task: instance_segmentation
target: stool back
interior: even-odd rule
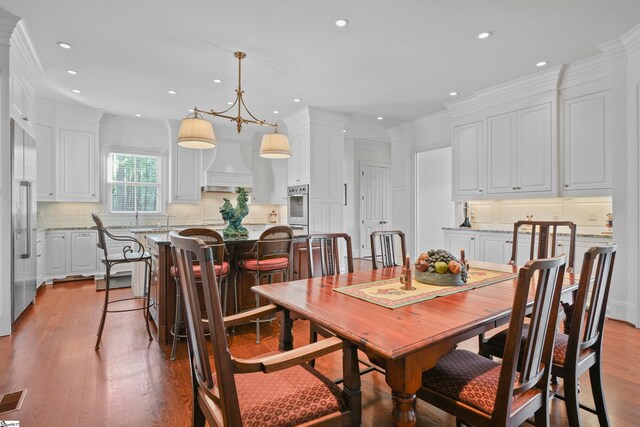
[[[111,240],[122,242],[130,242],[130,244],[123,246],[122,254],[118,254],[119,259],[118,261],[114,260],[113,262],[136,262],[144,260],[147,256],[145,253],[145,247],[140,241],[130,236],[121,236],[112,234],[106,230],[100,217],[96,214],[92,212],[92,218],[95,224],[94,228],[98,231],[98,237],[96,246],[103,251],[103,260],[105,261],[109,258],[108,247],[106,242],[108,237]]]
[[[286,256],[290,259],[292,251],[293,237],[293,230],[287,226],[275,226],[269,228],[262,233],[256,243],[256,259],[259,261],[272,258],[279,258]]]
[[[219,233],[214,230],[203,228],[188,228],[178,232],[179,236],[196,238],[202,240],[204,243],[213,248],[213,252],[214,262],[217,264],[221,264],[227,256],[226,246],[224,244],[224,239]]]
[[[527,221],[514,222],[514,229],[512,243],[512,254],[509,264],[513,265],[517,265],[517,260],[519,231],[522,227],[531,226],[531,238],[528,260],[547,258],[556,256],[558,226],[569,231],[569,247],[567,251],[562,251],[568,254],[567,272],[572,272],[574,267],[577,226],[571,221]]]

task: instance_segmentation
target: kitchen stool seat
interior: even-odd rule
[[[153,341],[149,325],[149,309],[155,305],[155,301],[150,296],[151,264],[151,255],[145,251],[144,246],[135,238],[128,236],[117,236],[110,233],[106,230],[101,219],[96,214],[92,214],[92,218],[95,224],[95,228],[98,233],[98,238],[97,247],[103,251],[102,263],[105,265],[105,298],[102,310],[101,320],[98,329],[95,350],[99,349],[107,313],[113,313],[143,310],[147,332],[149,337],[149,341]],[[116,264],[143,262],[145,265],[145,272],[143,278],[144,283],[142,296],[137,296],[110,300],[110,292],[111,270]],[[118,254],[109,254],[106,242],[107,238],[112,240],[132,243],[123,248],[123,252]],[[126,301],[138,301],[142,303],[138,306],[133,308],[126,308],[118,309],[109,307]]]

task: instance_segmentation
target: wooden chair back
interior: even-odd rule
[[[340,254],[339,245],[343,239],[346,247],[347,272],[350,273],[354,272],[353,255],[352,250],[351,237],[345,233],[328,233],[326,234],[313,234],[309,235],[307,240],[308,258],[310,277],[321,277],[340,274]],[[314,248],[319,255],[320,259],[320,270],[316,269],[314,265]]]
[[[217,231],[204,228],[188,228],[178,232],[179,236],[196,238],[202,240],[204,243],[213,248],[214,263],[219,264],[225,261],[227,255],[223,237]]]
[[[275,226],[267,229],[261,234],[255,246],[256,256],[257,260],[263,260],[271,258],[277,258],[285,256],[290,258],[292,253],[293,237],[293,230],[287,226]]]
[[[523,226],[531,226],[531,238],[529,256],[529,260],[555,257],[557,250],[557,244],[558,226],[562,232],[564,227],[569,233],[569,246],[568,251],[563,251],[568,254],[567,272],[573,272],[575,256],[576,232],[577,228],[573,222],[567,221],[527,221],[514,222],[512,254],[509,264],[513,265],[517,265],[518,243],[519,233]]]
[[[580,276],[580,281],[574,308],[571,330],[568,341],[565,359],[565,366],[576,366],[581,354],[585,354],[586,350],[600,351],[602,344],[603,331],[606,313],[606,309],[617,248],[617,244],[608,246],[592,247],[585,253]],[[593,270],[595,266],[595,276]]]
[[[219,411],[213,414],[207,412],[206,419],[217,419],[216,425],[242,426],[240,410],[234,376],[234,368],[227,343],[221,305],[217,290],[214,263],[213,250],[202,240],[181,236],[173,230],[170,234],[170,239],[175,252],[180,284],[186,316],[187,332],[192,375],[194,410],[203,394],[210,399]],[[198,288],[193,269],[194,261],[201,265],[201,280],[202,293],[198,292]],[[205,329],[210,332],[213,357],[213,366],[211,366],[205,334]],[[206,311],[208,322],[202,320],[201,311]],[[206,405],[200,405],[200,410],[206,410]]]
[[[389,231],[373,231],[370,236],[371,244],[372,266],[375,271],[380,263],[382,268],[393,267],[399,265],[396,261],[396,241],[399,241],[399,246],[401,253],[401,265],[406,258],[406,249],[405,236],[402,231],[394,230]]]
[[[498,425],[507,425],[507,421],[511,416],[511,406],[513,398],[536,387],[543,393],[543,398],[547,399],[555,332],[566,260],[566,255],[555,258],[532,260],[519,270],[517,285],[505,346],[505,350],[496,397],[495,409],[492,419]],[[523,327],[529,296],[533,290],[534,300],[527,338],[523,340]]]

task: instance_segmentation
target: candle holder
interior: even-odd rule
[[[416,288],[412,286],[412,274],[410,261],[410,257],[407,256],[402,270],[402,274],[400,277],[400,281],[404,286],[400,289],[408,291],[415,290]]]

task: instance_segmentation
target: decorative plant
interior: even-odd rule
[[[237,198],[237,205],[234,209],[228,198],[224,198],[224,203],[219,210],[223,219],[227,224],[226,228],[223,231],[225,237],[232,236],[248,236],[248,231],[245,227],[241,225],[242,219],[247,215],[249,211],[247,203],[248,199],[248,195],[246,189],[242,187],[236,188]]]

